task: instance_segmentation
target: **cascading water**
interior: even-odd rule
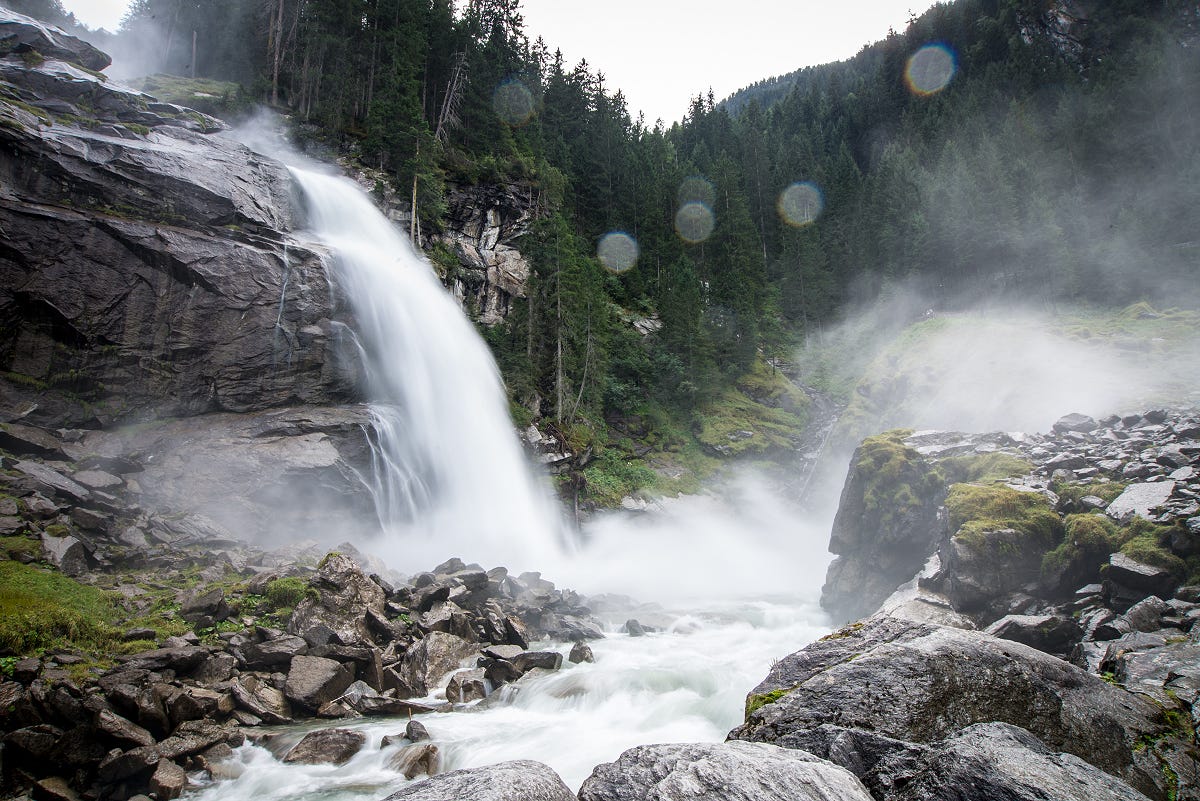
[[[302,189],[312,231],[334,253],[338,288],[346,294],[352,307],[372,401],[374,467],[371,478],[381,524],[402,537],[381,549],[398,566],[424,570],[452,555],[483,564],[536,569],[559,552],[563,529],[553,504],[526,463],[513,431],[498,370],[485,344],[421,258],[361,190],[346,179],[292,167],[292,174]]]

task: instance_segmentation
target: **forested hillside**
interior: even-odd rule
[[[538,221],[521,246],[535,268],[528,292],[503,323],[485,332],[500,363],[518,416],[543,417],[580,451],[590,445],[603,456],[591,476],[594,491],[619,494],[652,479],[620,458],[655,450],[738,452],[739,429],[777,430],[784,445],[803,424],[805,400],[763,363],[836,316],[846,304],[913,281],[939,309],[983,298],[1119,305],[1145,297],[1185,301],[1200,266],[1200,14],[1190,1],[964,0],[936,7],[852,59],[765,81],[720,104],[712,95],[695,97],[688,118],[666,130],[631,118],[620,90],[583,63],[568,65],[550,42],[530,41],[515,0],[305,0],[136,0],[117,39],[117,54],[141,47],[156,71],[227,81],[241,88],[224,98],[231,108],[262,101],[290,113],[301,131],[386,172],[402,195],[413,199],[422,232],[440,228],[451,184],[522,181],[538,199]],[[629,324],[631,317],[656,317],[662,326],[646,337]],[[17,8],[53,7],[56,0],[22,0]]]

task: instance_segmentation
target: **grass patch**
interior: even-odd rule
[[[1107,480],[1101,480],[1090,484],[1056,481],[1052,483],[1052,489],[1060,498],[1076,504],[1084,497],[1089,496],[1099,497],[1106,503],[1110,503],[1118,497],[1127,487],[1127,483]]]
[[[586,490],[588,498],[600,506],[618,506],[622,499],[640,489],[654,485],[658,475],[649,467],[639,461],[628,461],[622,458],[619,452],[613,449],[605,449],[583,472]]]
[[[17,655],[33,654],[43,650],[73,646],[91,650],[107,650],[113,643],[114,625],[120,618],[119,611],[108,594],[99,589],[81,584],[57,572],[9,561],[0,563],[0,650]]]
[[[856,452],[856,461],[853,469],[856,474],[865,477],[862,496],[864,512],[881,526],[887,526],[925,504],[931,496],[940,492],[943,482],[941,473],[933,468],[914,450],[903,443],[904,438],[911,434],[910,430],[898,429],[864,439]]]
[[[309,585],[308,580],[298,577],[285,577],[271,580],[265,588],[264,602],[270,611],[277,611],[287,608],[293,608],[306,598],[316,599],[320,596],[316,589]]]
[[[974,454],[947,457],[938,462],[949,483],[991,483],[1025,475],[1032,471],[1033,465],[1028,460],[1009,453],[997,451],[992,453]]]
[[[0,537],[0,555],[5,559],[26,562],[40,560],[43,556],[41,542],[37,539],[24,536]]]
[[[694,428],[696,439],[709,450],[726,457],[765,453],[772,450],[794,448],[802,438],[807,416],[774,407],[766,406],[757,402],[739,389],[727,389],[714,399],[700,407],[695,414]]]

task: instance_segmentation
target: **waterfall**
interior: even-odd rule
[[[423,259],[356,185],[345,179],[291,167],[292,175],[302,190],[311,230],[332,252],[337,289],[349,299],[364,362],[372,415],[373,474],[370,478],[381,525],[390,535],[384,555],[404,569],[426,569],[452,555],[490,566],[535,569],[560,552],[563,527],[548,489],[535,477],[515,437],[499,372],[484,342]]]

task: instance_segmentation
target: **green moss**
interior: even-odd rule
[[[971,547],[984,548],[987,533],[1007,529],[1015,530],[1022,535],[1022,551],[1027,547],[1045,551],[1056,543],[1062,532],[1062,524],[1046,498],[1036,493],[1019,491],[1003,486],[983,486],[971,484],[956,484],[951,487],[945,502],[951,530],[956,532],[955,539]]]
[[[774,450],[786,450],[794,448],[803,436],[807,416],[757,402],[740,390],[731,388],[699,407],[695,415],[695,437],[702,445],[723,456],[736,456],[765,453]]]
[[[269,610],[276,611],[286,607],[293,608],[306,598],[311,598],[315,600],[318,596],[316,589],[310,586],[307,580],[297,577],[286,577],[273,580],[267,584],[265,595],[265,603]]]
[[[143,137],[148,136],[150,133],[151,129],[147,126],[135,123],[122,123],[121,126],[130,131]]]
[[[24,536],[0,537],[0,553],[5,559],[23,561],[28,561],[40,559],[42,555],[41,543],[36,539]]]
[[[1065,533],[1062,542],[1044,556],[1042,564],[1042,575],[1048,577],[1069,566],[1076,566],[1085,569],[1093,568],[1097,570],[1110,554],[1120,547],[1121,533],[1117,526],[1105,515],[1098,513],[1068,515],[1064,522]]]
[[[1168,570],[1176,579],[1181,579],[1188,574],[1188,567],[1184,560],[1170,552],[1161,542],[1161,534],[1156,531],[1151,531],[1137,534],[1124,543],[1120,549],[1121,553],[1139,562]]]
[[[789,693],[791,689],[780,689],[762,694],[752,694],[747,698],[745,710],[745,717],[748,718],[753,713],[759,709],[778,700]]]
[[[113,626],[120,616],[110,596],[99,589],[81,584],[59,573],[10,561],[0,563],[0,650],[21,655],[30,654],[45,649],[74,645],[83,648],[105,650],[112,644],[114,632]]]
[[[616,449],[609,448],[604,450],[597,459],[583,471],[587,498],[600,506],[611,507],[619,505],[622,499],[641,489],[654,485],[657,477],[654,471],[640,462],[625,460]]]
[[[1083,497],[1092,496],[1098,497],[1107,503],[1111,502],[1122,493],[1127,486],[1127,483],[1112,481],[1106,479],[1087,484],[1057,481],[1052,484],[1052,489],[1060,498],[1073,504],[1077,504]]]

